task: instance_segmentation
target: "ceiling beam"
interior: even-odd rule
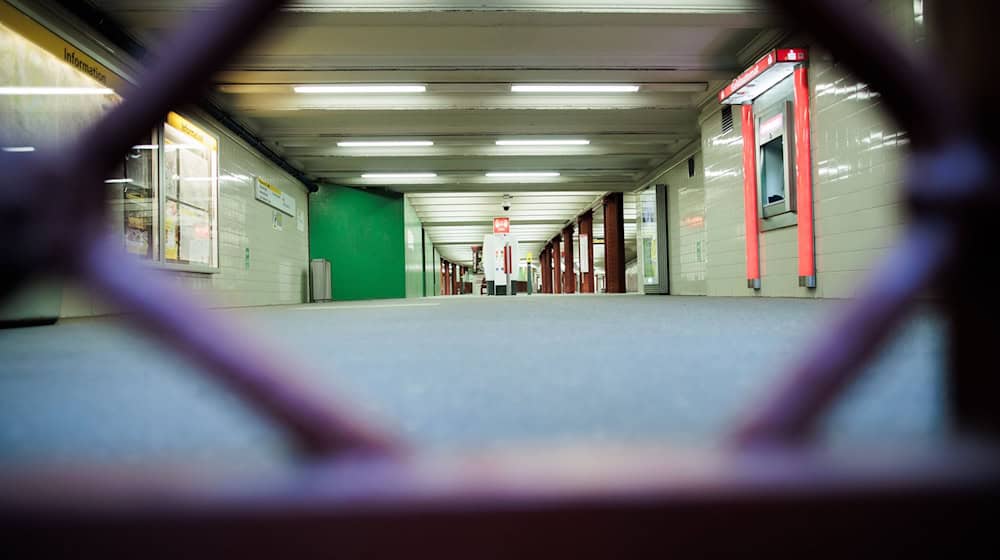
[[[437,242],[433,243],[435,247],[469,246],[477,245],[481,245],[484,239],[472,240]],[[545,244],[548,240],[535,239],[523,240],[518,239],[518,244]]]
[[[567,183],[508,184],[442,185],[397,185],[386,188],[402,193],[439,194],[451,194],[459,192],[495,193],[499,194],[521,192],[557,192],[561,191],[576,192],[597,192],[601,191],[612,192],[631,192],[634,188],[634,182],[598,182],[594,183],[576,182],[565,182]]]
[[[374,147],[362,148],[321,146],[288,148],[282,149],[282,153],[287,157],[308,161],[323,161],[319,158],[336,158],[340,161],[356,162],[352,165],[362,166],[381,159],[410,159],[447,160],[451,158],[519,158],[584,157],[642,158],[658,157],[674,152],[681,141],[667,143],[661,143],[617,145],[604,143],[579,146],[497,146],[492,142],[472,146],[439,145],[419,147],[402,147],[394,148]],[[427,141],[435,141],[432,136],[426,136]],[[693,138],[688,138],[683,144],[690,142]]]
[[[492,220],[466,220],[464,221],[432,221],[422,222],[423,228],[448,227],[477,226],[489,227],[493,225]],[[526,220],[510,219],[511,226],[559,225],[565,222],[565,220],[555,219],[546,219]]]

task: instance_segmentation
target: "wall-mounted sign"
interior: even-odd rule
[[[255,198],[260,201],[294,218],[296,210],[296,206],[294,198],[290,195],[283,192],[257,176],[255,187]]]
[[[127,83],[123,78],[100,63],[60,36],[49,30],[24,13],[13,7],[7,2],[0,0],[0,23],[52,54],[78,71],[88,76],[102,86],[112,89],[117,93],[123,92],[127,88]]]
[[[806,49],[776,49],[765,55],[735,79],[719,93],[719,103],[736,105],[748,103],[766,91],[785,78],[791,75],[797,65],[803,63],[809,58]]]
[[[213,151],[218,149],[218,143],[217,139],[182,116],[174,112],[169,112],[167,118],[167,124],[181,132],[202,145]]]
[[[493,230],[494,234],[510,234],[510,217],[497,217],[493,219]]]

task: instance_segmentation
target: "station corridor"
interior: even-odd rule
[[[721,445],[731,423],[777,381],[777,377],[839,306],[834,302],[677,297],[607,296],[536,296],[499,298],[457,297],[290,306],[217,311],[234,322],[251,325],[264,342],[309,366],[316,377],[308,380],[317,391],[340,391],[421,448],[445,450],[489,448],[499,445],[539,445],[624,442],[702,447]],[[5,364],[0,374],[0,461],[8,463],[81,458],[96,462],[191,461],[224,471],[282,460],[282,438],[197,373],[175,353],[132,333],[120,319],[77,319],[51,326],[4,332],[0,339]],[[874,374],[839,411],[828,431],[831,442],[910,445],[934,441],[943,428],[940,386],[941,329],[927,317],[911,327],[875,367]],[[503,344],[489,334],[504,329]]]
[[[7,558],[295,558],[431,558],[465,560],[688,558],[845,558],[966,557],[997,548],[992,527],[1000,514],[1000,382],[992,366],[1000,331],[1000,299],[989,295],[996,248],[998,99],[989,71],[1000,2],[921,0],[0,0],[0,420],[0,557]]]

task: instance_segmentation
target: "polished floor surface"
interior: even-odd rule
[[[579,296],[452,297],[226,310],[216,312],[253,329],[273,345],[318,371],[310,379],[317,391],[341,391],[415,444],[437,449],[477,448],[509,444],[549,445],[570,442],[667,441],[684,447],[718,444],[732,421],[780,376],[782,365],[798,354],[840,304],[832,301],[654,296]],[[287,450],[280,435],[185,363],[182,350],[163,347],[135,333],[132,326],[119,318],[63,320],[55,326],[0,330],[0,463],[85,461],[206,463],[247,466],[285,458]],[[836,444],[924,442],[942,433],[941,330],[934,318],[922,315],[898,339],[828,422],[826,438]]]

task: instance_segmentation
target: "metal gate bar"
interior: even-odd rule
[[[732,448],[704,456],[637,447],[507,452],[490,455],[430,456],[410,453],[394,436],[362,420],[343,403],[327,403],[288,378],[288,360],[248,340],[160,279],[120,255],[98,235],[104,209],[100,182],[111,164],[170,109],[192,99],[202,85],[282,3],[246,0],[202,17],[165,44],[171,55],[152,62],[138,89],[72,146],[46,153],[0,155],[0,232],[21,242],[0,249],[0,293],[6,296],[42,272],[75,275],[130,313],[129,318],[168,344],[183,344],[194,361],[288,431],[309,460],[293,473],[230,488],[205,487],[175,474],[86,472],[81,466],[47,473],[0,472],[0,546],[60,556],[343,556],[430,555],[454,557],[617,557],[640,554],[820,556],[952,551],[955,544],[997,544],[987,524],[995,523],[1000,485],[996,397],[990,344],[998,341],[997,315],[982,312],[981,295],[961,288],[999,206],[993,170],[998,148],[989,131],[966,114],[973,66],[963,60],[959,75],[904,48],[877,24],[863,0],[776,1],[798,24],[814,34],[876,90],[914,141],[906,192],[914,212],[903,241],[871,276],[863,293],[777,388],[734,432]],[[952,328],[950,380],[959,435],[989,436],[917,456],[865,457],[820,452],[799,444],[812,438],[817,421],[928,288],[936,289]],[[988,2],[968,2],[954,8],[976,34],[998,9]],[[945,40],[968,31],[952,25]]]

